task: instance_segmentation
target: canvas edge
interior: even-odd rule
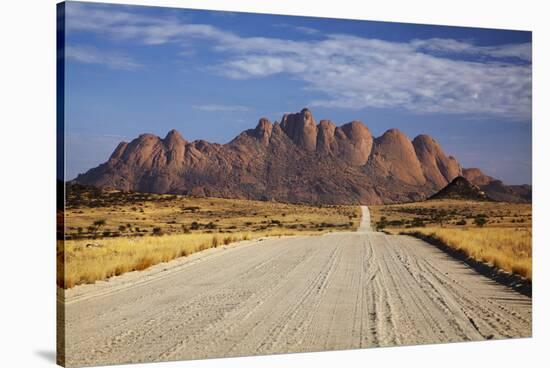
[[[65,271],[65,241],[64,237],[65,219],[65,141],[64,137],[65,133],[65,20],[65,2],[56,3],[56,141],[56,251],[56,283],[57,287],[56,304],[56,362],[58,365],[65,366],[65,353],[66,349],[65,338],[65,309],[63,283]]]

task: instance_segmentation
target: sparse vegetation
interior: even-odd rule
[[[136,236],[143,233],[159,234],[159,230],[154,229],[161,227],[161,233],[165,235],[188,233],[202,233],[207,231],[224,233],[231,232],[261,232],[269,228],[279,227],[286,230],[305,231],[318,231],[319,227],[335,230],[353,230],[358,226],[360,218],[360,210],[357,206],[303,205],[287,204],[283,203],[213,198],[195,198],[197,197],[127,192],[72,185],[67,188],[67,208],[65,212],[67,227],[65,236],[69,239],[86,239],[102,238],[102,231],[109,231],[111,236]],[[290,213],[296,216],[289,218]]]
[[[357,206],[315,206],[287,204],[268,201],[254,201],[124,192],[70,185],[67,192],[65,259],[65,277],[58,280],[60,286],[71,287],[78,284],[91,283],[130,271],[144,269],[160,262],[164,262],[210,248],[259,237],[301,234],[308,235],[331,231],[353,231],[359,224],[361,209]],[[63,253],[59,252],[58,261],[63,262]],[[93,238],[93,246],[88,246]]]
[[[384,225],[383,230],[390,233],[413,234],[428,236],[440,241],[450,247],[463,252],[475,260],[491,264],[502,270],[520,275],[528,279],[532,278],[532,259],[531,248],[532,236],[531,225],[532,213],[530,204],[522,204],[498,202],[461,200],[438,200],[395,205],[376,206],[370,207],[372,219],[378,225],[381,221]]]
[[[415,232],[428,236],[440,241],[452,248],[463,252],[473,259],[490,264],[502,270],[520,275],[528,279],[532,279],[532,257],[531,242],[532,236],[530,228],[479,228],[460,229],[450,228],[429,228],[406,230],[405,234]]]
[[[488,221],[484,214],[480,214],[475,217],[474,222],[478,227],[483,227],[487,222]]]

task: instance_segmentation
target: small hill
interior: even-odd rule
[[[445,187],[435,194],[428,198],[429,200],[436,199],[453,199],[476,200],[480,200],[485,201],[489,200],[486,194],[477,186],[471,183],[465,178],[461,176],[459,176],[454,179]]]

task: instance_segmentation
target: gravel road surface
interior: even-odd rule
[[[72,366],[236,356],[290,352],[306,352],[339,349],[465,341],[531,336],[531,299],[476,273],[472,269],[423,241],[408,236],[393,236],[371,231],[368,208],[363,206],[363,220],[358,232],[336,233],[313,237],[304,236],[247,241],[236,245],[209,250],[143,271],[126,274],[106,282],[76,287],[66,292],[66,364]]]

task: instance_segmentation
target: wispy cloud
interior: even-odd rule
[[[133,70],[142,67],[142,65],[133,60],[131,57],[118,53],[109,52],[88,46],[78,46],[68,46],[65,51],[65,55],[68,59],[87,64],[94,64],[103,65],[113,69],[128,70]]]
[[[482,57],[488,57],[496,59],[503,58],[515,58],[527,62],[531,62],[532,58],[532,45],[529,43],[504,45],[498,46],[476,46],[469,43],[451,39],[446,39],[435,38],[424,40],[413,40],[410,45],[418,50],[447,55],[466,55]]]
[[[274,27],[291,29],[298,32],[308,35],[316,35],[320,33],[318,29],[310,27],[302,26],[298,26],[285,23],[276,23],[278,24],[273,24]]]
[[[370,107],[381,108],[400,108],[419,113],[445,113],[494,115],[504,118],[531,119],[531,43],[491,46],[479,46],[467,41],[448,39],[428,39],[405,42],[393,42],[342,34],[329,34],[319,39],[305,41],[263,37],[243,37],[207,24],[186,23],[176,18],[153,17],[86,6],[85,12],[73,3],[68,9],[69,29],[109,34],[109,38],[129,40],[147,45],[173,43],[178,45],[194,41],[207,41],[213,51],[223,56],[217,64],[208,66],[208,70],[230,79],[262,78],[279,74],[304,82],[304,90],[315,91],[323,97],[310,101],[311,106],[357,109]]]
[[[384,108],[401,108],[420,113],[446,113],[489,114],[512,118],[531,118],[531,69],[528,63],[517,64],[501,60],[497,62],[474,61],[435,55],[424,50],[414,42],[398,43],[345,35],[330,35],[324,40],[308,42],[273,40],[245,40],[235,47],[245,50],[217,67],[217,71],[229,78],[239,79],[258,78],[283,73],[305,82],[305,88],[320,92],[327,97],[311,101],[310,106],[359,109],[367,107]],[[463,51],[462,55],[484,52],[489,53],[495,58],[501,56],[523,58],[524,52],[513,45],[482,50],[471,44],[472,50]]]
[[[245,106],[235,105],[224,105],[210,104],[207,104],[203,105],[193,105],[192,108],[198,110],[210,112],[245,112],[250,111],[250,108]]]

